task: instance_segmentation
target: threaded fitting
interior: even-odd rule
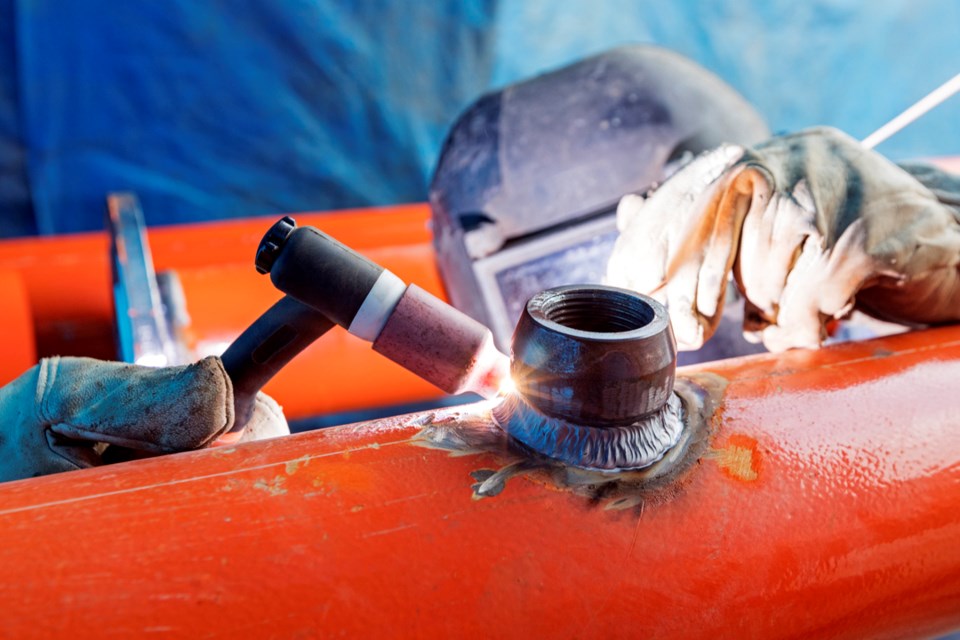
[[[628,290],[598,285],[577,285],[554,288],[537,294],[526,305],[513,338],[511,373],[520,397],[507,399],[495,412],[495,419],[510,435],[543,454],[579,466],[609,470],[643,467],[659,459],[680,438],[680,408],[672,394],[676,364],[676,347],[665,308],[655,300]]]

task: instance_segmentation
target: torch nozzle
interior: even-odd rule
[[[495,347],[491,330],[415,285],[409,285],[391,312],[373,345],[374,350],[382,354],[448,393],[475,392],[487,398],[495,398],[502,383],[509,375],[510,362],[508,358]]]
[[[510,361],[508,357],[497,349],[493,342],[492,336],[488,333],[487,338],[479,348],[476,359],[466,377],[463,390],[476,393],[487,399],[495,398],[511,385],[510,370]]]

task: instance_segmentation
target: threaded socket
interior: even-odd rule
[[[679,441],[684,428],[683,405],[673,392],[676,363],[676,346],[665,308],[653,299],[627,290],[595,284],[552,288],[533,297],[526,306],[514,334],[511,373],[518,391],[506,397],[492,412],[495,422],[514,438],[536,452],[566,464],[597,471],[612,472],[644,468],[661,459]]]
[[[653,299],[627,290],[597,285],[578,285],[554,288],[537,294],[526,305],[513,338],[513,359],[511,372],[519,392],[531,406],[545,414],[578,424],[597,426],[628,425],[662,408],[672,392],[676,362],[676,349],[666,310]]]

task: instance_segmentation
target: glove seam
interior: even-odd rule
[[[55,439],[57,432],[52,428],[54,422],[51,418],[51,412],[48,405],[60,371],[61,357],[57,356],[41,359],[38,369],[38,375],[35,396],[35,401],[39,422],[43,431],[43,439],[49,451],[55,456],[69,465],[76,471],[86,467],[61,452],[55,445]]]
[[[50,452],[72,466],[76,470],[87,468],[86,466],[79,464],[65,455],[56,448],[53,440],[54,436],[58,434],[50,428],[44,428],[44,438]]]
[[[52,356],[54,357],[41,359],[38,375],[35,397],[35,405],[38,409],[38,417],[41,423],[46,426],[50,425],[51,421],[50,417],[51,413],[48,406],[50,397],[50,391],[54,386],[59,372],[60,356]]]
[[[222,360],[218,357],[213,359],[217,366],[217,370],[223,380],[225,388],[224,417],[225,424],[218,433],[221,435],[228,432],[235,426],[236,417],[234,409],[234,395],[233,382],[228,373]],[[210,440],[211,442],[217,438],[215,437]]]

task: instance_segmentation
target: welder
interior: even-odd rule
[[[287,216],[272,226],[256,251],[256,270],[269,275],[275,286],[288,295],[266,311],[218,357],[209,357],[188,366],[154,368],[82,358],[48,358],[0,391],[0,481],[64,471],[137,456],[137,452],[164,453],[265,438],[290,433],[280,406],[258,390],[292,358],[336,324],[371,344],[374,350],[448,393],[472,392],[488,398],[496,395],[502,382],[509,378],[509,358],[495,347],[490,329],[415,285],[404,283],[399,277],[313,227],[299,227]]]
[[[696,348],[711,336],[722,310],[729,281],[734,281],[747,302],[747,329],[773,350],[821,346],[829,323],[856,308],[879,318],[917,326],[960,321],[960,179],[920,166],[900,168],[838,131],[817,129],[772,139],[751,149],[727,145],[696,159],[648,196],[626,196],[618,210],[621,235],[608,268],[607,281],[656,296],[667,304],[681,348]],[[81,358],[49,358],[0,391],[0,479],[22,478],[101,463],[105,445],[154,452],[189,450],[205,446],[231,431],[242,441],[288,433],[281,409],[264,394],[256,395],[251,415],[243,425],[235,425],[233,385],[221,358],[210,357],[188,366],[153,369]],[[387,278],[383,286],[391,313],[407,290]],[[371,284],[380,280],[379,272],[369,273]],[[355,309],[340,324],[350,325]]]

